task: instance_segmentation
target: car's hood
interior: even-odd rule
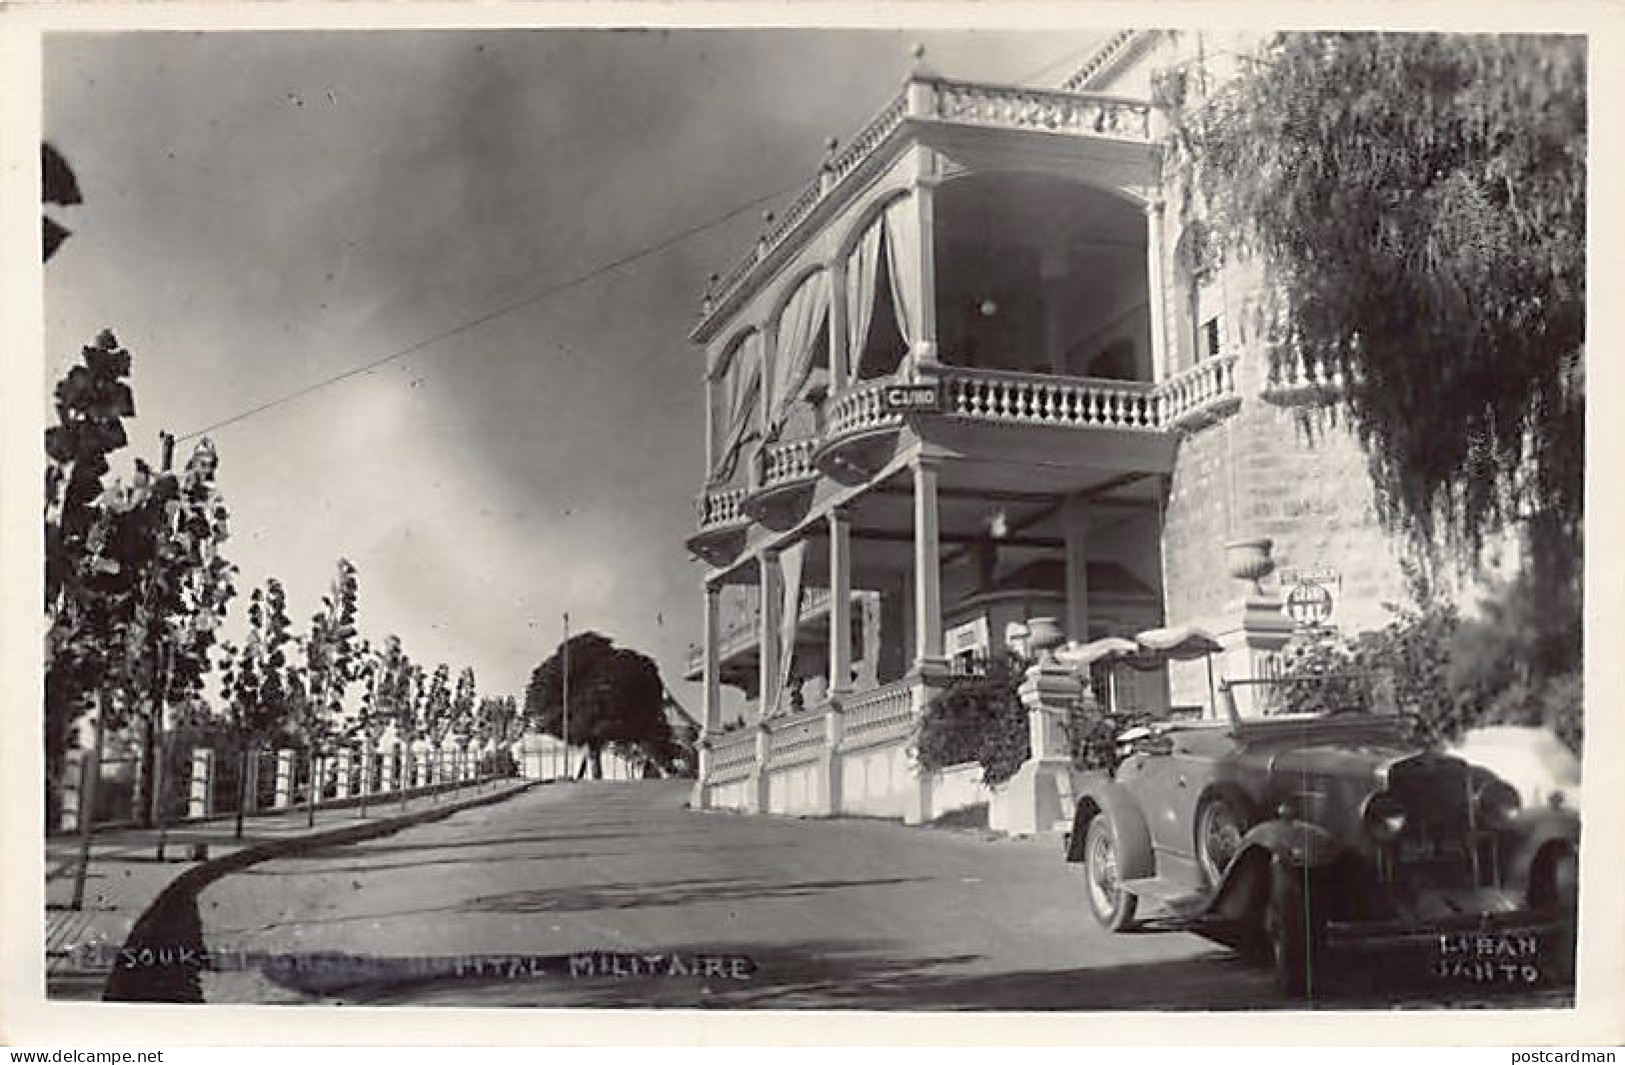
[[[1271,778],[1288,787],[1307,778],[1334,779],[1375,789],[1385,787],[1395,766],[1410,759],[1432,758],[1395,723],[1365,719],[1319,721],[1293,728],[1272,728],[1268,730],[1249,730],[1260,754],[1265,754]]]

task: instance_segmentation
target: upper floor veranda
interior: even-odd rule
[[[782,527],[809,503],[819,482],[861,485],[909,442],[991,462],[1025,462],[1098,471],[1101,480],[1128,470],[1167,472],[1173,433],[1220,417],[1238,403],[1233,356],[1213,294],[1186,275],[1170,245],[1161,186],[1160,118],[1149,101],[1119,95],[977,84],[916,75],[842,150],[831,150],[817,176],[726,275],[714,276],[691,339],[706,349],[705,471],[692,550],[716,566],[737,554],[752,526]]]

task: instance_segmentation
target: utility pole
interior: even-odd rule
[[[569,619],[567,610],[563,615],[563,633],[561,682],[562,686],[562,726],[566,780],[573,779],[571,775],[571,758],[569,748]]]

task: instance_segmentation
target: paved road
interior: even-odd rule
[[[965,832],[911,829],[883,822],[757,818],[682,810],[682,784],[582,784],[539,787],[519,798],[366,843],[256,866],[209,886],[197,899],[205,944],[228,970],[204,973],[203,992],[209,1002],[380,1004],[1063,1009],[1229,1009],[1280,1006],[1267,975],[1202,939],[1174,930],[1107,936],[1083,912],[1077,870],[1061,862],[1055,842],[991,840]],[[230,972],[234,951],[256,952],[279,960]],[[571,970],[568,955],[598,952],[595,971]]]

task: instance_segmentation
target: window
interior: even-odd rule
[[[1197,331],[1195,347],[1195,361],[1199,362],[1224,353],[1224,305],[1222,288],[1214,275],[1198,278],[1196,300],[1196,313]]]

